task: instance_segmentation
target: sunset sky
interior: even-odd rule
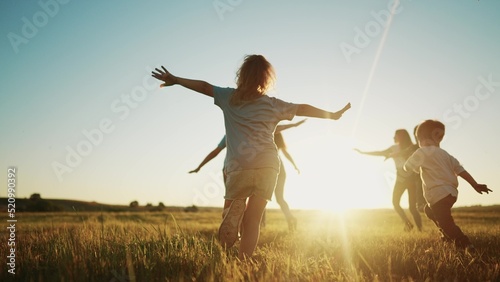
[[[338,122],[309,118],[302,126],[283,132],[285,141],[301,172],[297,174],[288,162],[285,195],[292,209],[390,208],[394,171],[394,161],[357,154],[353,149],[382,150],[392,145],[394,130],[402,128],[410,132],[423,119],[439,119],[448,127],[442,147],[459,160],[478,182],[487,184],[494,193],[479,195],[461,179],[457,206],[500,204],[500,129],[500,16],[500,0],[401,1],[396,7],[393,1],[227,1],[86,1],[54,0],[24,1],[6,0],[0,2],[1,65],[0,88],[0,182],[6,187],[7,167],[17,167],[17,198],[23,198],[39,192],[43,198],[73,199],[111,204],[127,204],[136,199],[141,204],[162,202],[172,206],[221,206],[224,193],[221,172],[225,151],[196,174],[189,174],[218,143],[224,134],[222,113],[210,98],[177,86],[159,89],[159,82],[150,76],[152,69],[163,65],[175,75],[204,80],[219,86],[234,86],[236,72],[246,54],[262,54],[274,65],[278,81],[270,94],[288,102],[303,103],[334,111],[351,101],[352,107]],[[5,197],[7,189],[1,189],[0,196]],[[274,200],[268,206],[278,207]]]

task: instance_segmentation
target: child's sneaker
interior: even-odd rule
[[[238,239],[238,235],[239,227],[243,218],[244,212],[246,207],[246,203],[245,199],[236,199],[232,201],[232,202],[220,226],[218,235],[221,243],[224,247],[229,248],[233,246]]]

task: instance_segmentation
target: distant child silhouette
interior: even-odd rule
[[[466,180],[479,194],[492,192],[485,184],[478,184],[475,180],[461,165],[458,160],[439,147],[445,133],[445,127],[443,123],[433,120],[426,120],[419,125],[416,134],[420,148],[408,158],[404,166],[405,170],[412,171],[419,171],[422,179],[425,198],[428,204],[424,209],[426,216],[434,222],[441,232],[443,241],[453,242],[456,247],[464,249],[474,250],[474,247],[468,238],[455,223],[451,213],[451,208],[457,199],[458,193],[458,182],[457,175]]]
[[[275,194],[276,200],[285,216],[287,221],[289,230],[291,231],[295,231],[297,224],[297,220],[292,214],[288,205],[284,197],[284,190],[286,178],[286,172],[281,157],[279,157],[280,163],[280,171],[278,176],[277,183],[275,189]],[[282,135],[281,133],[285,126],[290,126],[290,125],[277,126],[277,130],[274,136],[275,143],[279,152],[280,150],[285,157],[294,167],[297,173],[301,173],[292,157],[288,151]],[[306,120],[304,120],[294,125],[297,126],[301,124]]]
[[[415,196],[416,206],[419,212],[423,212],[426,204],[424,196],[423,197],[422,182],[419,173],[412,174],[415,172],[409,172],[406,174],[401,173],[401,176],[409,178],[414,179],[415,183]],[[413,133],[416,143],[409,146],[407,148],[392,155],[394,157],[401,157],[406,160],[410,156],[419,148],[418,141],[416,136],[416,132],[418,125],[414,127]]]
[[[171,86],[177,84],[213,98],[216,105],[220,107],[223,113],[225,125],[227,151],[224,168],[227,175],[226,183],[225,208],[229,208],[219,228],[219,239],[222,245],[229,248],[237,241],[240,224],[242,229],[238,256],[241,260],[252,256],[258,242],[260,230],[260,223],[267,201],[271,199],[276,183],[279,171],[279,163],[278,152],[273,140],[273,134],[278,123],[282,120],[290,120],[295,116],[305,116],[337,120],[351,107],[348,103],[343,109],[337,112],[330,112],[305,104],[294,104],[266,95],[267,91],[273,84],[275,75],[272,65],[261,55],[251,55],[245,57],[244,61],[237,73],[236,88],[223,88],[212,85],[204,81],[187,79],[174,76],[164,68],[160,69],[156,68],[152,76],[164,82],[161,86]]]
[[[401,198],[406,189],[408,192],[409,210],[412,215],[418,230],[422,230],[422,223],[420,215],[416,205],[417,200],[416,189],[416,175],[413,173],[404,172],[403,166],[408,156],[404,152],[410,152],[410,148],[415,145],[412,142],[408,132],[404,129],[399,129],[395,131],[394,140],[394,145],[383,151],[378,151],[366,152],[355,149],[357,151],[363,154],[375,156],[383,156],[387,159],[392,157],[396,166],[396,172],[397,174],[395,184],[393,191],[392,203],[395,210],[403,221],[405,225],[404,229],[408,231],[412,230],[414,226],[410,221],[403,210],[400,205]]]

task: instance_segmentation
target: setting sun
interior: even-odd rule
[[[385,208],[390,207],[390,198],[392,186],[391,178],[386,176],[391,174],[390,165],[385,174],[379,170],[381,159],[376,160],[362,156],[352,149],[359,145],[352,137],[339,136],[332,133],[317,134],[295,142],[287,142],[288,150],[296,162],[300,170],[300,174],[296,173],[290,165],[284,159],[287,176],[285,190],[285,197],[292,209],[314,209],[337,212],[346,211],[352,209]],[[268,207],[275,207],[276,203],[272,202]],[[379,162],[378,167],[375,162]]]

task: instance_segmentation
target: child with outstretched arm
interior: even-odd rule
[[[306,104],[294,104],[266,95],[267,91],[274,82],[274,71],[272,65],[261,55],[250,55],[245,57],[244,61],[237,73],[236,88],[225,88],[214,86],[204,81],[188,79],[174,76],[164,68],[160,69],[156,68],[152,76],[164,82],[161,86],[179,85],[213,98],[216,105],[220,107],[223,112],[225,125],[227,150],[224,168],[227,176],[226,182],[225,207],[229,209],[219,228],[219,240],[224,247],[230,247],[238,240],[238,232],[241,224],[241,239],[238,256],[241,260],[252,256],[258,241],[260,230],[260,223],[267,201],[271,199],[279,171],[279,162],[277,149],[273,140],[273,135],[277,125],[282,120],[290,120],[295,116],[304,116],[338,120],[350,106],[349,102],[342,110],[335,112],[326,111]]]
[[[442,233],[442,241],[451,242],[458,248],[473,251],[474,247],[471,243],[469,239],[455,223],[451,213],[451,208],[457,199],[458,193],[458,182],[457,175],[466,180],[479,194],[493,192],[484,184],[479,184],[462,166],[457,159],[441,148],[440,145],[445,133],[445,127],[443,123],[435,120],[426,120],[419,125],[416,131],[416,134],[420,148],[413,153],[405,163],[405,170],[419,172],[423,183],[424,196],[428,204],[424,207],[424,211],[428,218],[432,220]]]

